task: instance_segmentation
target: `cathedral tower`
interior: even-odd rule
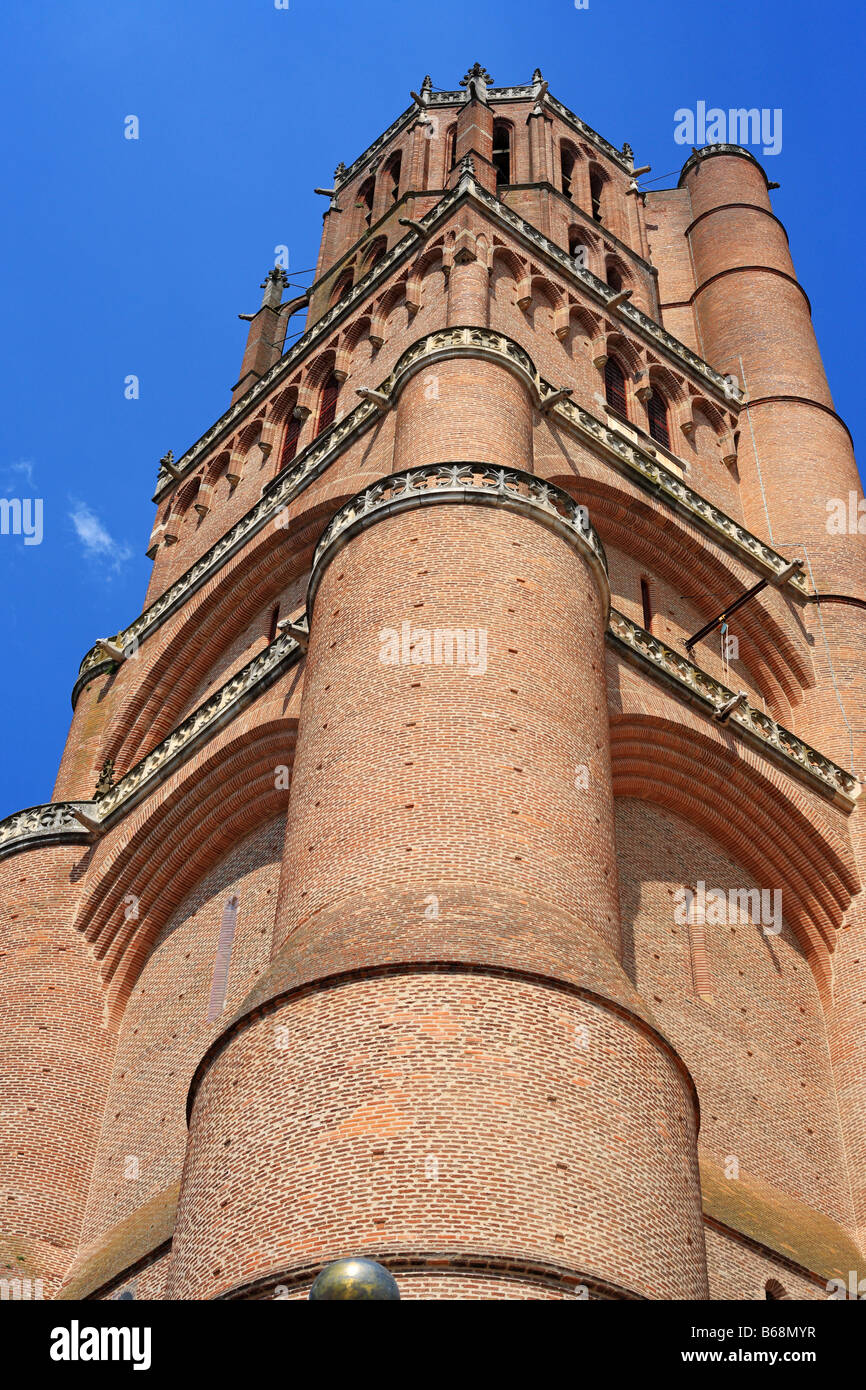
[[[0,822],[3,964],[0,988],[1,1264],[63,1299],[301,1299],[328,1260],[362,1254],[388,1266],[406,1298],[818,1299],[862,1262],[866,1237],[866,945],[860,793],[866,612],[862,535],[828,525],[834,498],[861,497],[848,432],[833,407],[807,309],[760,165],[741,147],[710,145],[688,159],[676,188],[643,193],[630,147],[615,148],[552,95],[538,70],[529,84],[503,88],[477,63],[453,92],[424,81],[405,112],[327,188],[320,253],[311,289],[298,296],[279,266],[267,272],[228,409],[182,457],[161,460],[148,551],[154,570],[141,614],[86,654],[73,689],[73,721],[52,801]],[[307,311],[304,333],[285,346],[294,315]]]

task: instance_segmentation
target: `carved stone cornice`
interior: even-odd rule
[[[728,714],[726,727],[778,764],[785,771],[807,781],[835,802],[851,810],[861,793],[862,785],[856,777],[806,743],[771,717],[745,701]],[[716,713],[734,698],[735,693],[685,657],[649,633],[617,610],[611,609],[608,634],[612,644],[629,658],[635,658],[655,676],[663,679],[677,696],[696,704],[706,712]]]
[[[85,843],[124,815],[166,777],[277,680],[302,654],[302,648],[289,635],[278,637],[141,760],[98,801],[53,803],[20,811],[0,822],[0,857],[57,843]],[[567,494],[531,475],[480,465],[443,465],[392,476],[359,496],[333,518],[318,544],[313,573],[314,577],[337,548],[366,524],[391,512],[437,501],[479,502],[525,510],[578,542],[607,585],[603,548],[592,528],[585,525],[582,511]],[[850,812],[862,791],[861,781],[747,702],[729,713],[726,728],[786,771]],[[621,654],[663,681],[677,698],[684,699],[711,715],[733,698],[734,692],[614,608],[609,610],[608,639]],[[97,824],[90,833],[75,817],[79,810]],[[308,610],[316,591],[311,579]],[[425,485],[434,495],[421,497]]]
[[[752,152],[746,148],[738,145],[726,143],[712,143],[692,152],[684,164],[679,177],[677,187],[682,187],[685,178],[689,171],[697,164],[709,158],[721,155],[726,155],[744,158],[752,162],[761,173],[767,183],[767,174],[760,163]]]
[[[302,646],[288,634],[281,634],[239,671],[99,798],[88,802],[56,803],[19,812],[0,823],[0,857],[19,850],[57,842],[87,842],[128,811],[217,732],[233,720],[289,669],[302,655]],[[75,809],[83,812],[96,824],[93,832],[88,831],[75,818]]]
[[[329,466],[350,441],[381,418],[375,403],[366,399],[306,447],[289,468],[272,480],[257,503],[129,625],[110,640],[122,650],[152,633],[281,510]],[[779,574],[789,561],[684,484],[654,457],[570,400],[561,400],[549,413],[580,434],[617,467],[740,558],[765,573]],[[409,375],[439,358],[474,355],[498,361],[525,382],[536,404],[540,404],[553,389],[538,372],[528,352],[506,335],[487,328],[455,326],[422,337],[402,354],[391,373],[375,389],[395,401]],[[97,644],[83,658],[73,693],[73,706],[84,683],[112,667]],[[806,577],[797,575],[786,582],[804,596],[809,592]]]
[[[438,504],[473,504],[516,511],[532,517],[579,548],[593,569],[607,613],[611,601],[606,559],[601,541],[589,521],[588,510],[558,487],[521,470],[474,462],[422,466],[385,477],[354,497],[337,512],[325,530],[314,552],[307,602],[308,618],[311,622],[315,596],[325,566],[351,538],[374,523],[401,512]]]
[[[21,850],[61,843],[87,843],[91,838],[91,833],[75,818],[75,810],[94,815],[95,802],[59,802],[32,807],[14,813],[0,822],[0,859]]]

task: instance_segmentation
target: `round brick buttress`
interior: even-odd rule
[[[311,630],[271,968],[199,1067],[191,1091],[191,1131],[174,1243],[174,1298],[297,1296],[326,1261],[347,1254],[368,1254],[392,1268],[406,1295],[491,1298],[516,1285],[529,1297],[706,1298],[693,1084],[621,970],[604,652],[608,596],[602,551],[590,527],[575,522],[570,500],[529,476],[478,465],[422,469],[387,482],[342,510],[319,545],[311,585]]]

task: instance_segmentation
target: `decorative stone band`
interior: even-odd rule
[[[131,624],[111,638],[113,644],[124,650],[149,636],[259,530],[278,516],[282,509],[327,468],[349,443],[381,417],[373,400],[364,400],[305,448],[292,465],[269,483],[260,500]],[[614,465],[708,533],[716,541],[768,574],[778,574],[789,565],[786,559],[688,487],[646,450],[630,441],[573,402],[563,398],[551,411],[562,423],[575,429]],[[423,337],[407,349],[377,389],[377,395],[396,397],[408,377],[434,360],[458,356],[479,356],[499,361],[526,382],[538,405],[555,389],[537,371],[528,353],[505,334],[478,327],[451,327]],[[84,683],[112,666],[96,645],[84,657],[72,695],[73,706]],[[793,589],[808,595],[808,582],[802,574],[786,581]]]
[[[311,620],[315,595],[326,565],[354,535],[386,517],[429,505],[462,503],[492,507],[524,513],[565,538],[581,550],[594,572],[608,615],[610,598],[606,559],[601,541],[591,525],[587,508],[575,502],[565,491],[523,471],[478,463],[427,465],[388,476],[357,495],[335,514],[322,536],[315,551],[307,597],[307,621]]]
[[[725,143],[713,143],[694,151],[682,167],[677,186],[681,188],[687,175],[696,164],[708,158],[721,155],[735,156],[747,159],[759,169],[766,181],[767,175],[757,158],[746,148],[738,145]]]
[[[854,775],[844,770],[763,712],[752,707],[745,701],[727,715],[727,727],[776,762],[787,772],[807,781],[835,802],[850,810],[861,794],[862,784]],[[679,698],[685,698],[703,709],[715,712],[734,699],[735,693],[683,656],[613,608],[610,614],[608,634],[614,646],[630,659],[637,658],[640,665],[647,667],[654,676],[662,678]]]
[[[324,339],[338,321],[345,319],[418,247],[414,230],[397,242],[337,305],[333,306],[237,401],[174,463],[174,475],[161,469],[153,499],[158,500],[197,465],[202,455],[258,406],[280,379],[296,369],[304,357]],[[465,199],[474,199],[492,217],[512,230],[537,253],[544,253],[564,274],[581,283],[604,308],[617,292],[586,269],[576,266],[572,258],[511,209],[481,187],[468,173],[419,221],[429,234]],[[740,403],[726,394],[726,380],[705,361],[636,307],[625,301],[616,310],[656,346],[699,375],[731,409]]]
[[[59,802],[28,808],[15,813],[0,822],[0,859],[24,849],[46,846],[61,842],[74,844],[88,841],[91,833],[75,816],[76,809],[93,817],[95,802]]]
[[[91,840],[127,812],[224,726],[228,724],[277,680],[301,657],[302,647],[289,634],[282,634],[238,672],[142,759],[105,794],[93,801],[51,804],[16,813],[0,823],[0,858],[20,850],[62,841],[72,843]],[[86,826],[76,818],[75,811],[82,812],[90,824]]]
[[[87,842],[129,810],[208,739],[256,699],[301,656],[301,647],[285,634],[274,641],[127,773],[106,795],[95,801],[54,803],[22,810],[0,822],[0,859],[23,850],[54,844]],[[444,465],[439,469],[420,469],[386,479],[337,513],[321,539],[314,562],[313,577],[352,534],[390,513],[436,502],[479,502],[526,512],[580,544],[607,592],[606,564],[600,541],[567,494],[529,475],[510,470],[488,469],[486,465]],[[769,717],[744,703],[728,716],[727,727],[784,768],[850,811],[863,790],[860,781]],[[665,681],[675,694],[713,713],[733,698],[735,693],[613,608],[608,618],[608,637],[618,651]],[[76,818],[76,810],[95,823],[91,831]],[[415,481],[418,474],[428,474],[425,484]]]

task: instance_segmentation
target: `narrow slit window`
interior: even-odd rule
[[[607,404],[614,410],[625,418],[628,419],[625,379],[624,373],[615,359],[609,357],[604,369],[605,395]]]
[[[497,188],[511,183],[511,169],[510,128],[506,125],[496,122],[493,133],[493,155],[492,160],[496,173]]]
[[[665,399],[654,389],[647,402],[649,430],[651,437],[666,448],[670,448],[670,440],[668,420],[668,408]]]
[[[388,195],[390,202],[394,203],[398,201],[402,162],[402,155],[398,154],[390,161],[386,171]]]
[[[302,425],[302,420],[296,416],[293,408],[291,412],[286,426],[280,458],[280,470],[294,459],[296,454]]]
[[[647,579],[642,577],[640,581],[641,601],[642,605],[643,625],[644,629],[648,632],[652,632],[652,624],[653,614],[651,600],[650,587]]]
[[[713,992],[709,969],[709,963],[706,939],[705,910],[698,902],[695,891],[687,890],[689,902],[688,911],[688,924],[691,970],[694,990],[700,999],[708,1003],[713,1003]]]
[[[337,378],[332,372],[322,388],[319,411],[317,420],[316,435],[320,434],[333,423],[336,415],[336,409],[340,386]]]
[[[270,617],[268,635],[268,642],[273,643],[276,638],[278,629],[277,628],[280,612],[280,607],[278,603],[272,610]]]
[[[604,181],[600,173],[591,170],[590,175],[590,191],[592,216],[595,221],[599,223],[603,222],[602,209],[602,201]]]
[[[213,971],[207,1014],[207,1021],[212,1022],[218,1019],[224,1008],[232,948],[236,930],[239,899],[236,894],[228,898],[224,906]]]
[[[364,224],[368,227],[371,225],[373,209],[375,186],[375,180],[369,177],[362,185],[358,193],[358,204],[362,211]]]
[[[561,151],[561,184],[563,193],[567,198],[571,199],[573,190],[573,182],[575,159],[573,154],[567,147],[563,147]]]

